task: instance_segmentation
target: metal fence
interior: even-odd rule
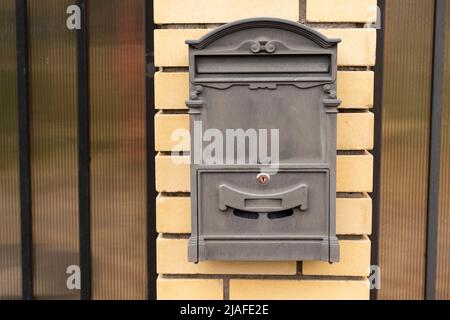
[[[0,3],[1,71],[1,107],[4,118],[1,122],[0,155],[0,299],[151,299],[155,298],[156,273],[155,266],[154,188],[153,103],[153,30],[153,2],[142,0],[81,0],[77,1],[55,0],[5,0]],[[78,13],[82,25],[71,29],[67,24],[69,17],[77,18]]]
[[[381,266],[381,289],[372,293],[380,299],[448,299],[450,295],[450,271],[447,251],[450,247],[449,202],[449,125],[450,102],[448,98],[450,70],[450,5],[446,0],[378,1],[382,10],[383,28],[379,30],[376,75],[376,127],[374,214],[374,222],[372,263]]]

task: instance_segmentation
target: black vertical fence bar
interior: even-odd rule
[[[376,61],[376,65],[374,70],[375,74],[375,85],[374,104],[375,126],[374,157],[374,185],[373,192],[371,195],[373,203],[373,218],[371,241],[372,245],[371,250],[371,265],[378,265],[379,261],[379,234],[380,212],[380,196],[381,158],[382,119],[383,89],[384,65],[384,53],[385,31],[385,0],[379,0],[378,4],[380,16],[378,17],[377,42]],[[374,300],[377,299],[377,289],[371,290],[370,298]]]
[[[429,159],[429,180],[428,203],[427,232],[426,279],[425,296],[427,300],[431,300],[435,299],[436,293],[436,277],[437,243],[437,231],[439,203],[440,160],[441,138],[441,117],[444,69],[445,13],[446,0],[436,0],[435,9],[434,43],[433,66],[433,78],[431,112],[430,152]]]
[[[30,131],[29,91],[28,70],[28,47],[27,0],[16,0],[16,34],[17,56],[17,82],[19,133],[19,143],[20,153],[19,157],[20,165],[20,188],[21,222],[21,242],[22,276],[22,293],[23,299],[29,300],[33,299],[33,279],[32,234],[31,187]]]
[[[81,27],[77,32],[77,57],[78,79],[77,83],[78,97],[78,174],[79,212],[80,246],[81,290],[81,300],[87,300],[91,299],[91,261],[90,206],[90,133],[89,110],[89,60],[87,8],[87,4],[88,0],[78,0],[78,4],[81,10]]]
[[[156,281],[157,277],[156,268],[156,209],[155,166],[154,124],[155,109],[154,104],[154,43],[153,34],[155,27],[153,19],[153,0],[146,0],[145,16],[146,60],[146,144],[147,166],[147,257],[147,262],[148,274],[147,272],[148,300],[156,300]]]

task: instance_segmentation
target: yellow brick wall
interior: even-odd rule
[[[376,14],[376,0],[155,0],[155,67],[155,116],[156,188],[159,193],[156,202],[156,214],[158,238],[157,243],[158,299],[369,299],[368,275],[370,264],[372,201],[368,194],[372,191],[373,177],[373,157],[370,152],[374,142],[373,90],[376,43],[376,31],[365,26],[365,22],[374,22]],[[254,262],[238,261],[230,262],[210,261],[194,264],[187,262],[187,243],[191,228],[190,205],[189,156],[169,156],[168,151],[189,151],[189,143],[178,145],[170,138],[176,129],[190,129],[185,101],[188,96],[188,48],[183,41],[200,37],[218,25],[239,19],[258,16],[269,16],[304,22],[330,37],[339,37],[343,42],[339,44],[338,63],[338,97],[343,101],[339,109],[337,131],[337,233],[341,248],[341,261],[332,265],[322,262],[308,261]]]

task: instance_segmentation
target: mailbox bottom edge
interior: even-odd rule
[[[257,240],[253,239],[249,240],[243,239],[226,239],[214,240],[190,237],[188,252],[189,262],[197,262],[210,260],[221,261],[307,261],[314,260],[330,262],[339,262],[339,243],[336,237],[325,238],[313,240],[291,239]]]

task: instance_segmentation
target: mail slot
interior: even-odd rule
[[[298,23],[272,18],[252,18],[229,23],[210,32],[200,39],[187,41],[189,48],[190,96],[186,103],[189,108],[191,133],[191,190],[192,232],[189,243],[189,261],[196,262],[207,260],[243,260],[247,261],[318,260],[333,262],[339,261],[339,244],[335,234],[336,204],[336,115],[340,103],[336,95],[337,49],[338,39],[329,39],[316,31]]]

